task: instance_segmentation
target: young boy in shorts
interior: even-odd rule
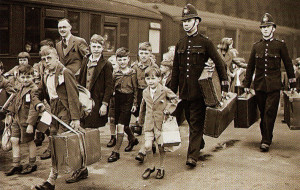
[[[35,126],[39,114],[34,108],[33,102],[37,99],[36,92],[38,88],[33,81],[34,69],[29,65],[23,65],[18,68],[19,73],[18,80],[20,81],[21,87],[12,103],[9,108],[13,115],[12,132],[11,143],[12,141],[13,166],[5,175],[10,176],[19,173],[23,174],[27,174],[36,171],[37,167],[35,163],[36,159],[36,146],[34,142]],[[23,167],[20,163],[21,159],[20,148],[20,143],[27,143],[29,150],[29,164],[27,164]]]

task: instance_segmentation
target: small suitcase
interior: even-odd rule
[[[237,94],[228,92],[227,96],[230,98],[222,102],[223,105],[214,108],[212,107],[207,107],[206,109],[204,127],[204,134],[211,137],[218,138],[221,134],[228,126],[232,121],[234,119],[236,108]]]
[[[283,92],[284,96],[284,119],[288,126],[291,130],[300,130],[300,94],[295,92],[295,93],[292,94],[292,93],[288,91],[285,91]]]
[[[234,120],[234,127],[237,128],[248,128],[256,122],[259,118],[259,112],[255,95],[250,93],[248,94],[245,93],[240,96],[237,97],[237,108]]]
[[[52,150],[51,148],[52,157],[52,161],[57,169],[60,171],[69,172],[74,171],[82,167],[83,163],[83,159],[80,148],[80,143],[78,135],[69,131],[53,137],[51,139]],[[101,156],[100,133],[99,129],[87,129],[84,138],[85,149],[86,161],[86,165],[90,165],[100,160]]]
[[[204,97],[205,105],[208,106],[217,106],[221,100],[222,95],[221,92],[221,86],[218,74],[215,68],[213,67],[209,68],[204,68],[198,80],[198,82],[200,86],[200,88]]]

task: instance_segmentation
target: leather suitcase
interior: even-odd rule
[[[218,138],[221,134],[228,126],[233,120],[235,115],[237,98],[237,94],[228,92],[230,93],[226,94],[229,96],[229,99],[222,101],[222,105],[217,107],[207,107],[206,109],[204,127],[204,134],[211,137]]]
[[[250,93],[248,94],[245,93],[240,96],[237,97],[237,108],[234,120],[234,127],[237,128],[248,128],[256,122],[259,118],[259,112],[255,95]]]
[[[221,100],[222,95],[221,92],[221,85],[218,74],[215,68],[213,67],[209,68],[204,68],[198,80],[199,85],[203,95],[206,106],[217,106]]]
[[[52,147],[51,151],[52,155],[52,161],[58,170],[68,173],[82,167],[83,159],[81,153],[79,142],[79,137],[74,133],[69,131],[52,137],[51,142]],[[100,133],[99,129],[86,129],[85,137],[84,140],[86,156],[86,165],[90,165],[100,160],[101,156]]]
[[[291,92],[287,91],[285,91],[283,92],[284,96],[284,120],[287,124],[290,129],[293,130],[300,130],[300,95],[299,93],[295,93],[291,94]]]

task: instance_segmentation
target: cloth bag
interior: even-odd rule
[[[9,115],[7,115],[5,119],[5,126],[2,137],[2,149],[5,151],[10,151],[12,149],[11,136],[11,131],[12,117]]]
[[[176,119],[176,117],[170,116],[168,116],[163,122],[162,127],[162,131],[161,135],[162,139],[162,147],[167,147],[178,146],[181,142],[180,133],[178,125]]]

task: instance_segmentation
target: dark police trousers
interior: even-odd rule
[[[255,91],[259,110],[260,110],[260,114],[261,118],[260,127],[261,131],[262,139],[261,143],[266,143],[264,144],[270,145],[272,142],[274,125],[277,115],[279,103],[280,96],[280,92],[278,89],[277,91],[269,92],[259,91]]]
[[[200,149],[201,145],[204,146],[203,134],[205,115],[206,107],[203,98],[191,101],[186,100],[182,100],[183,108],[185,112],[185,116],[189,125],[189,145],[188,149],[187,158],[192,158],[196,160],[198,160],[200,152]]]

